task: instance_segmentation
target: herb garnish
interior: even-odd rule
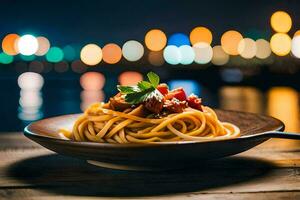
[[[160,79],[158,75],[153,72],[149,72],[147,75],[149,81],[141,81],[135,86],[124,86],[118,85],[117,88],[121,93],[125,95],[125,101],[130,104],[137,104],[142,102],[150,96],[152,95],[152,94],[156,89],[156,88],[159,84]]]

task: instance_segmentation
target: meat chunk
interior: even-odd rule
[[[187,102],[185,101],[179,101],[178,99],[174,98],[170,100],[166,100],[164,104],[164,108],[168,110],[173,113],[179,113],[183,112],[186,107],[187,109]]]
[[[145,105],[146,109],[153,113],[157,114],[161,112],[163,108],[164,103],[163,99],[164,99],[163,95],[157,90],[152,91],[147,97],[144,102],[144,107]]]
[[[109,101],[110,105],[110,107],[114,110],[120,111],[124,111],[126,109],[131,107],[131,105],[125,101],[124,96],[120,93],[119,93],[113,97],[111,97]]]

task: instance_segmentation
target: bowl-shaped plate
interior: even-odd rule
[[[89,163],[111,168],[133,170],[146,170],[169,169],[181,168],[201,162],[205,160],[209,160],[233,155],[247,150],[265,141],[271,137],[264,132],[284,130],[284,124],[279,120],[272,117],[243,112],[219,110],[215,110],[220,120],[236,124],[241,130],[241,136],[237,138],[202,142],[193,141],[150,144],[114,144],[87,142],[77,142],[69,140],[57,132],[61,128],[71,128],[79,114],[66,115],[45,119],[34,122],[25,128],[24,133],[27,137],[47,148],[60,154],[71,156],[87,160]]]

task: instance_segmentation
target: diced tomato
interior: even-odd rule
[[[185,92],[181,86],[180,88],[178,88],[169,92],[167,95],[165,95],[166,100],[170,100],[174,98],[175,98],[181,101],[185,101],[186,100],[186,96]]]
[[[168,94],[169,91],[168,88],[167,84],[159,84],[156,89],[163,95],[166,96],[164,95]]]
[[[202,105],[202,101],[200,97],[199,99],[196,95],[190,95],[187,100],[189,106],[193,108],[198,110],[203,111],[202,108],[201,103]]]

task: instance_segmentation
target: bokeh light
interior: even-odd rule
[[[10,34],[6,35],[2,41],[2,48],[3,52],[7,54],[8,55],[17,55],[18,53],[17,49],[16,48],[15,49],[16,45],[17,40],[21,37],[17,34]]]
[[[70,45],[66,45],[63,49],[64,57],[65,60],[69,61],[73,61],[76,57],[76,52],[74,48]]]
[[[102,73],[96,72],[88,72],[84,74],[80,77],[80,84],[81,86],[84,90],[93,91],[101,90],[104,87],[105,83],[105,77]]]
[[[82,48],[80,53],[80,57],[83,63],[85,63],[87,65],[93,66],[99,64],[101,62],[102,58],[102,51],[100,47],[98,45],[94,44],[87,44]]]
[[[166,47],[163,52],[163,56],[166,62],[172,65],[176,65],[180,63],[181,59],[181,55],[180,51],[178,47],[173,45],[170,45]]]
[[[245,58],[246,59],[250,59],[254,57],[255,57],[257,49],[255,41],[250,38],[246,38],[242,39],[239,43],[238,47],[238,51],[241,57]]]
[[[9,55],[3,52],[1,53],[0,54],[0,64],[9,64],[13,62],[14,58],[12,55]]]
[[[46,56],[47,61],[55,63],[62,61],[64,57],[64,54],[61,48],[57,47],[51,47],[47,53]]]
[[[76,60],[72,62],[71,65],[72,70],[77,73],[82,73],[86,71],[87,70],[87,66],[80,60]]]
[[[193,45],[193,48],[195,53],[195,57],[194,61],[198,64],[206,64],[210,62],[213,56],[213,51],[211,46],[207,43],[203,42],[200,42]]]
[[[45,55],[48,51],[50,47],[50,43],[48,39],[44,37],[38,37],[36,38],[38,42],[38,48],[36,52],[35,51],[35,55],[40,56],[41,56]]]
[[[166,45],[167,41],[167,38],[164,32],[158,29],[154,29],[147,32],[147,34],[145,36],[145,44],[149,50],[154,51],[159,51],[163,49]]]
[[[281,33],[276,33],[271,37],[270,44],[272,52],[279,56],[283,56],[288,55],[291,49],[291,39],[287,34]]]
[[[105,96],[104,92],[100,90],[101,91],[96,91],[90,90],[92,91],[87,90],[83,90],[80,94],[81,102],[80,107],[82,111],[85,111],[91,104],[99,102],[103,102],[105,100]]]
[[[274,30],[275,31],[281,33],[286,33],[291,29],[292,25],[292,20],[288,13],[287,13],[283,11],[276,11],[271,17],[271,26]]]
[[[126,60],[131,61],[136,61],[140,59],[141,59],[144,54],[144,48],[142,44],[137,41],[133,40],[132,40],[125,42],[122,48],[122,53]]]
[[[34,36],[30,35],[25,35],[21,37],[17,40],[17,45],[19,53],[23,55],[32,55],[36,53],[38,49],[38,41]]]
[[[32,72],[40,73],[43,72],[44,66],[42,62],[38,61],[32,61],[31,63],[30,61],[29,67],[29,71]]]
[[[243,37],[239,32],[232,30],[231,30],[224,33],[221,38],[221,45],[223,49],[227,54],[232,55],[238,55],[238,47],[239,43],[243,38]]]
[[[185,34],[181,33],[174,33],[176,34],[172,34],[168,39],[168,46],[173,45],[179,47],[183,45],[190,45],[189,37]]]
[[[210,44],[211,44],[212,40],[213,36],[212,38],[212,34],[211,32],[208,28],[204,27],[197,27],[193,29],[190,34],[190,41],[192,45],[193,45],[200,42],[204,42]]]
[[[35,55],[22,55],[21,53],[20,57],[22,60],[27,61],[33,61],[35,59]]]
[[[44,83],[44,79],[43,78],[40,74],[32,72],[26,72],[22,74],[18,77],[18,83],[19,87],[23,90],[40,90],[42,87]]]
[[[263,39],[260,39],[256,40],[256,48],[257,46],[256,56],[257,58],[264,59],[268,58],[271,54],[271,50],[269,42]]]
[[[300,58],[300,34],[299,36],[295,36],[292,40],[292,46],[291,51],[292,53],[295,57]]]
[[[170,89],[171,90],[175,89],[179,87],[183,87],[183,88],[187,95],[193,94],[198,95],[200,95],[201,90],[200,86],[197,81],[193,80],[172,80],[168,82]]]
[[[67,62],[63,61],[59,62],[54,64],[54,70],[59,73],[62,73],[68,71],[69,67],[69,64]]]
[[[120,61],[122,57],[122,51],[120,47],[116,44],[112,43],[108,44],[106,44],[102,49],[103,59],[106,63],[110,64],[114,64]]]
[[[300,36],[300,30],[298,30],[294,33],[294,37],[299,36]]]
[[[192,63],[193,63],[193,62],[195,58],[195,53],[192,47],[188,45],[183,45],[179,47],[180,55],[181,56],[180,63],[184,65],[188,65]]]
[[[150,51],[148,55],[148,59],[149,63],[153,65],[154,66],[162,66],[164,63],[165,62],[163,56],[163,51]]]
[[[227,63],[228,63],[230,57],[229,56],[223,49],[220,45],[219,45],[212,47],[213,52],[213,56],[211,62],[215,65],[219,66],[224,65]]]
[[[143,77],[141,73],[133,71],[128,71],[121,73],[119,76],[118,80],[121,86],[122,85],[135,85],[139,82],[143,80]]]

